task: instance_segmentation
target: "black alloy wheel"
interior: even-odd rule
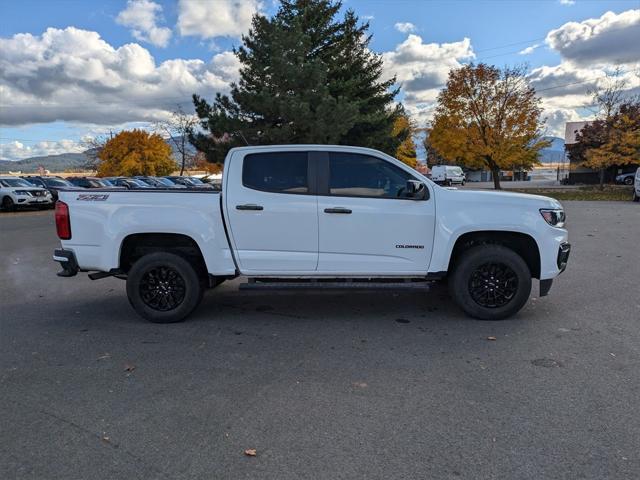
[[[518,278],[514,271],[507,265],[500,263],[485,263],[477,268],[472,274],[468,286],[472,299],[481,306],[487,308],[494,308],[503,307],[515,297],[518,289]]]
[[[140,295],[143,302],[149,307],[162,312],[175,309],[184,301],[185,295],[185,282],[181,275],[174,268],[160,266],[150,268],[143,276],[140,283]]]
[[[469,248],[461,253],[455,261],[448,283],[451,296],[466,314],[474,318],[485,320],[498,320],[507,318],[517,313],[527,302],[531,291],[532,275],[528,265],[521,256],[509,247],[496,244],[480,244]]]
[[[198,305],[202,299],[205,286],[202,273],[196,263],[175,253],[165,252],[157,252],[147,254],[135,261],[127,274],[127,284],[126,288],[129,301],[138,314],[150,321],[156,323],[170,323],[184,320]]]

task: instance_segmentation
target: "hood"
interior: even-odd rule
[[[546,208],[563,208],[559,201],[546,196],[503,191],[473,190],[466,190],[448,189],[440,188],[439,193],[446,197],[453,196],[456,201],[461,201],[494,205],[497,207],[507,205],[520,205],[529,207]]]

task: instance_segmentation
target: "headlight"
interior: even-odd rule
[[[560,228],[564,227],[565,223],[565,214],[563,209],[540,209],[540,213],[544,219],[549,225]]]

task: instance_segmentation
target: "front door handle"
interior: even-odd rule
[[[340,214],[351,214],[353,210],[341,207],[335,207],[333,208],[325,208],[324,211],[325,213]]]
[[[236,209],[239,210],[250,210],[259,211],[263,210],[263,206],[254,204],[243,204],[241,205],[236,205]]]

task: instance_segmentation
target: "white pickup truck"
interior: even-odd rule
[[[92,190],[62,191],[56,206],[56,228],[63,245],[52,257],[64,267],[59,276],[73,276],[79,271],[89,271],[91,280],[111,276],[126,279],[126,290],[132,307],[143,317],[154,322],[180,322],[198,306],[205,289],[241,275],[248,277],[248,287],[375,287],[394,288],[447,278],[452,297],[467,314],[478,319],[502,319],[517,313],[529,299],[533,278],[540,279],[540,297],[548,293],[553,279],[565,269],[570,250],[563,208],[556,200],[546,197],[503,192],[471,191],[442,188],[408,166],[381,152],[360,147],[313,145],[234,147],[226,158],[221,190]]]

